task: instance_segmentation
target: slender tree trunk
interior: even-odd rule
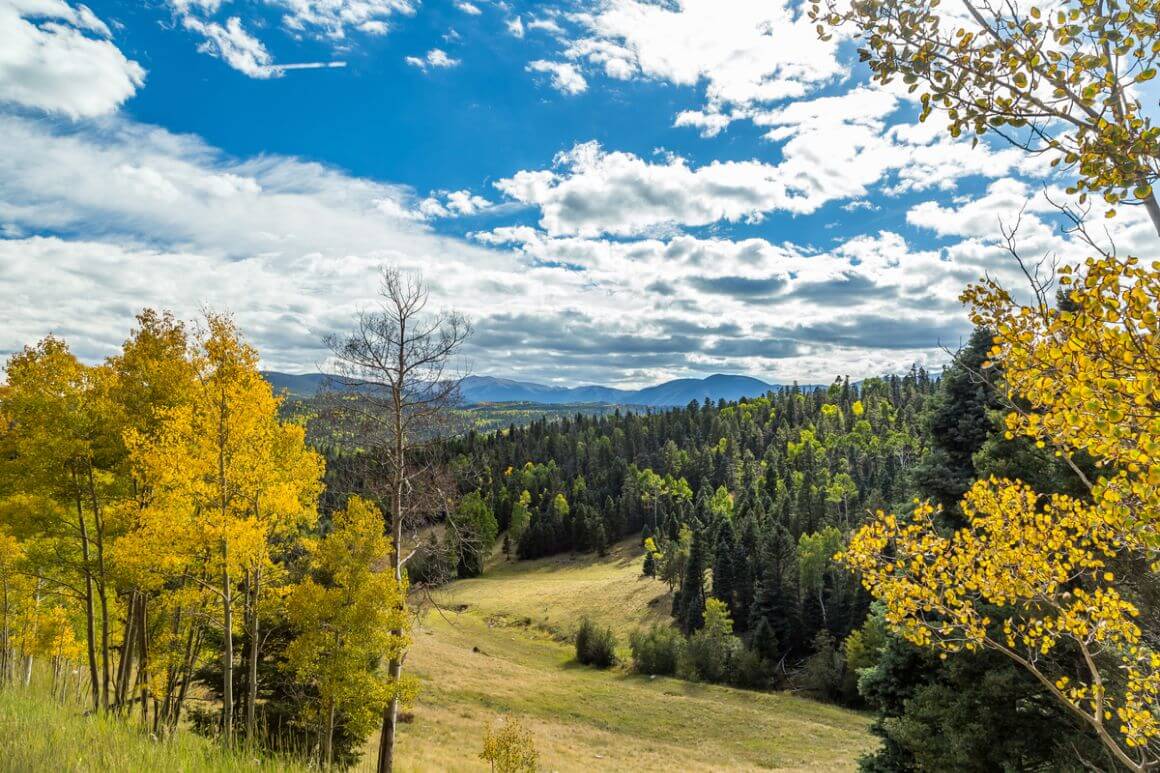
[[[260,591],[261,569],[260,565],[253,571],[251,607],[249,668],[248,679],[248,694],[246,704],[246,730],[248,739],[252,740],[256,738],[257,733],[256,712],[256,704],[258,689],[259,633],[258,605]]]
[[[97,554],[97,588],[101,611],[101,645],[103,696],[103,707],[108,711],[110,698],[111,674],[109,616],[103,539],[104,535],[103,518],[96,490],[91,461],[87,468],[88,485],[94,516],[95,533],[94,537]]]
[[[223,742],[228,746],[233,742],[233,713],[234,705],[233,682],[233,639],[232,635],[233,619],[231,578],[228,565],[229,555],[228,540],[223,540],[223,555],[225,559],[222,574],[223,600],[223,645],[222,662],[223,668],[222,719]]]
[[[91,686],[91,696],[94,712],[101,708],[101,688],[96,656],[95,612],[93,594],[93,581],[91,567],[90,548],[87,524],[83,511],[79,486],[76,491],[76,504],[80,534],[85,585],[86,644]]]
[[[176,699],[174,703],[172,715],[169,719],[170,730],[176,729],[191,680],[197,653],[200,649],[202,640],[202,631],[199,625],[195,625],[191,631],[186,658],[183,664],[183,672]]]
[[[403,410],[403,382],[406,371],[406,328],[405,319],[400,319],[397,355],[398,363],[398,382],[392,385],[394,461],[391,491],[392,564],[396,581],[401,583],[403,576],[402,556],[403,512],[403,490],[406,468],[406,439]],[[391,773],[393,768],[398,716],[398,699],[396,690],[384,712],[377,769],[378,773]],[[402,656],[397,656],[389,662],[388,674],[393,687],[397,685],[402,673]],[[395,631],[395,635],[401,635],[401,631]]]
[[[327,716],[325,729],[323,737],[322,764],[325,770],[331,770],[333,763],[333,740],[336,710],[334,702],[331,700]]]
[[[135,633],[134,628],[136,621],[136,609],[138,601],[138,593],[134,590],[130,595],[121,649],[121,655],[118,665],[116,680],[116,692],[114,704],[119,707],[125,703],[128,695],[135,642]]]
[[[224,390],[219,395],[218,460],[218,489],[222,535],[222,544],[223,651],[222,655],[223,673],[223,714],[223,741],[227,746],[232,744],[234,703],[233,684],[233,610],[232,583],[230,575],[228,526],[229,514],[229,494],[226,470],[229,407]]]
[[[148,716],[150,692],[150,678],[148,652],[147,609],[147,597],[141,593],[138,598],[138,618],[136,626],[139,658],[138,675],[138,681],[141,704],[141,714],[143,726],[148,726]]]
[[[11,669],[12,663],[10,624],[10,610],[9,585],[6,578],[0,586],[0,591],[2,595],[3,623],[0,632],[0,687],[9,686],[12,675]]]

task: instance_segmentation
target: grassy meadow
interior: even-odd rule
[[[614,629],[627,658],[627,634],[637,626],[668,621],[669,595],[665,584],[639,576],[640,556],[635,539],[617,544],[606,557],[567,556],[517,563],[496,556],[484,577],[449,584],[425,610],[407,666],[422,679],[422,692],[401,728],[399,771],[485,771],[487,766],[477,758],[485,724],[505,714],[517,714],[534,735],[543,771],[638,771],[677,766],[682,770],[850,770],[859,756],[874,745],[864,715],[789,694],[753,692],[662,677],[640,677],[621,667],[606,672],[578,665],[567,639],[583,614]],[[56,703],[34,689],[0,692],[0,773],[38,771],[210,771],[297,770],[284,761],[260,760],[243,752],[228,754],[187,730],[162,743],[115,718],[85,715],[81,706]],[[373,771],[376,749],[372,742],[357,770]]]
[[[652,770],[675,766],[682,770],[851,770],[860,754],[875,746],[864,715],[789,694],[756,692],[632,674],[622,668],[604,672],[576,664],[572,647],[563,640],[583,614],[615,630],[627,654],[627,634],[639,625],[668,620],[669,598],[665,584],[640,577],[640,552],[635,539],[619,543],[605,558],[563,556],[528,562],[495,561],[482,578],[454,582],[437,596],[442,610],[428,609],[418,630],[408,667],[423,679],[422,693],[401,730],[401,769],[411,771],[486,771],[477,756],[486,722],[508,712],[519,715],[535,737],[542,769],[551,771]]]

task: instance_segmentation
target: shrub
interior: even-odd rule
[[[587,618],[583,618],[576,635],[576,655],[578,662],[600,668],[608,668],[616,663],[615,651],[617,642],[613,633],[610,628],[599,628]]]
[[[841,653],[837,650],[833,637],[828,631],[821,630],[814,639],[815,653],[808,658],[802,670],[802,686],[822,698],[834,700],[840,697],[843,678],[843,663]]]
[[[738,637],[730,636],[721,637],[708,635],[702,630],[693,634],[688,640],[678,664],[678,674],[683,678],[691,680],[720,683],[726,681],[733,655],[742,648]]]
[[[745,647],[738,647],[733,650],[729,667],[729,682],[735,686],[753,689],[767,689],[772,685],[773,669],[769,662],[757,652]]]
[[[733,624],[726,605],[718,599],[711,598],[706,601],[704,615],[704,626],[690,637],[678,666],[678,671],[682,677],[692,680],[701,680],[711,682],[721,682],[725,680],[735,653],[741,649],[741,642],[733,633]]]
[[[502,723],[498,732],[490,722],[485,731],[483,746],[480,758],[489,763],[492,771],[499,773],[532,773],[536,770],[539,756],[530,732],[526,730],[517,718],[511,717]]]
[[[640,630],[634,632],[630,638],[634,670],[640,673],[654,675],[675,675],[684,645],[684,639],[678,631],[671,627],[654,624],[648,631]]]

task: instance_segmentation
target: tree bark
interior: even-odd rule
[[[404,423],[403,406],[403,379],[406,372],[406,319],[399,318],[399,341],[397,351],[398,381],[392,385],[394,461],[391,492],[392,565],[396,581],[401,583],[403,578],[402,555],[403,486],[405,481],[407,440]],[[396,690],[384,712],[378,763],[378,773],[391,773],[393,768],[398,716],[398,699]],[[388,674],[393,686],[397,686],[402,672],[402,662],[399,656],[389,662]],[[402,631],[395,631],[398,636]]]
[[[222,735],[225,745],[231,745],[233,738],[233,714],[234,706],[233,683],[233,648],[232,627],[233,623],[232,594],[229,559],[229,495],[226,471],[226,448],[228,440],[228,422],[229,406],[223,389],[219,399],[218,428],[218,478],[222,535],[221,539],[222,559],[223,639],[222,663],[223,667],[223,690]]]

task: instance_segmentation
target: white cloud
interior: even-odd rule
[[[319,335],[349,322],[353,310],[373,293],[375,266],[385,262],[426,269],[440,303],[453,303],[479,319],[494,309],[479,283],[529,295],[542,278],[522,265],[523,258],[432,233],[423,222],[416,198],[407,188],[349,176],[319,164],[277,155],[234,160],[195,138],[113,117],[99,126],[55,127],[43,121],[0,114],[0,132],[7,146],[0,158],[0,234],[0,306],[20,310],[0,331],[0,351],[12,350],[53,330],[87,341],[85,356],[102,357],[124,334],[135,310],[145,305],[165,306],[191,317],[202,304],[235,311],[271,365],[312,370],[321,356]],[[476,212],[488,203],[466,191],[453,191],[442,197],[450,212]],[[535,299],[527,308],[550,312]]]
[[[684,86],[704,84],[709,104],[745,106],[802,96],[818,85],[843,75],[847,69],[836,60],[837,41],[821,42],[801,8],[788,0],[676,0],[670,3],[656,3],[639,0],[604,0],[595,10],[572,15],[581,30],[567,48],[567,57],[601,67],[609,77],[624,79],[641,76]]]
[[[385,35],[389,30],[389,25],[384,21],[375,19],[362,22],[356,27],[360,31],[372,35]]]
[[[198,46],[199,51],[221,59],[235,69],[251,77],[263,79],[277,77],[291,70],[344,67],[344,61],[277,64],[262,41],[246,28],[246,21],[237,14],[223,20],[215,18],[224,4],[224,0],[167,0],[183,28],[200,36],[203,40]],[[328,40],[345,47],[349,29],[371,36],[385,35],[390,29],[389,19],[394,16],[414,14],[419,0],[264,0],[282,10],[281,22],[297,37],[307,35]]]
[[[553,35],[562,35],[564,31],[557,21],[549,15],[544,17],[540,17],[530,18],[526,26],[528,30],[540,30]]]
[[[426,72],[430,68],[444,69],[456,67],[462,62],[458,59],[452,58],[443,49],[434,48],[427,52],[424,57],[409,56],[405,57],[405,62]]]
[[[145,71],[140,64],[125,57],[112,41],[109,28],[84,5],[73,6],[61,0],[4,0],[0,5],[0,101],[75,117],[88,117],[110,113],[135,94],[145,81]]]
[[[480,15],[482,12],[478,6],[466,0],[458,0],[455,3],[456,8],[469,15]]]
[[[565,62],[555,62],[544,60],[536,60],[529,63],[526,69],[531,72],[547,73],[551,76],[550,80],[552,87],[564,94],[573,95],[580,94],[587,90],[587,81],[573,64]]]
[[[760,240],[674,238],[622,241],[550,236],[527,226],[482,234],[477,245],[433,234],[421,220],[420,203],[407,188],[352,177],[320,165],[278,155],[234,160],[197,139],[118,119],[67,131],[36,120],[0,115],[0,132],[10,144],[0,163],[0,251],[0,300],[21,312],[0,330],[0,350],[12,350],[53,330],[67,338],[90,360],[108,354],[126,334],[132,313],[144,305],[166,306],[189,318],[202,306],[234,311],[270,367],[307,371],[322,364],[321,335],[347,326],[355,308],[371,299],[374,268],[383,261],[426,270],[438,304],[460,307],[474,318],[479,333],[470,356],[489,371],[530,378],[556,377],[574,381],[606,380],[621,367],[625,378],[643,380],[724,370],[813,379],[846,367],[857,377],[905,364],[950,328],[895,327],[875,341],[873,324],[859,327],[848,320],[901,315],[945,303],[966,281],[934,253],[917,251],[896,237],[884,237],[825,253]],[[438,203],[449,213],[475,213],[489,204],[469,191],[439,192]]]
[[[506,22],[506,26],[510,34],[517,38],[523,38],[525,34],[524,26],[521,17],[518,15]]]
[[[912,132],[904,125],[886,128],[883,117],[894,110],[894,103],[863,89],[841,97],[794,103],[780,111],[767,113],[759,118],[781,144],[781,162],[724,161],[693,167],[683,158],[671,156],[660,162],[650,162],[630,153],[603,150],[596,142],[579,144],[555,157],[553,169],[525,170],[497,182],[496,187],[514,200],[540,208],[540,225],[551,234],[638,234],[669,226],[703,226],[718,222],[756,222],[772,211],[809,214],[831,201],[863,198],[872,186],[888,184],[887,193],[953,187],[958,179],[972,175],[999,177],[1011,172],[1024,158],[1014,148],[995,151],[982,144],[972,151],[966,143]]]
[[[355,309],[373,295],[375,267],[384,261],[425,270],[438,305],[458,306],[474,318],[478,333],[469,355],[482,371],[532,379],[609,380],[611,372],[635,382],[726,370],[777,379],[828,380],[839,371],[860,377],[903,368],[916,359],[933,363],[938,342],[954,345],[969,327],[955,300],[963,285],[989,272],[1014,285],[1019,280],[1014,266],[970,213],[968,201],[936,210],[920,206],[912,221],[918,228],[961,217],[946,248],[923,249],[890,232],[855,237],[826,251],[757,239],[699,238],[686,235],[630,239],[551,234],[530,226],[509,226],[478,234],[476,243],[435,235],[423,221],[429,217],[480,212],[491,204],[470,191],[440,191],[421,202],[405,187],[353,177],[321,165],[277,155],[235,160],[199,140],[114,117],[96,125],[54,128],[51,122],[0,114],[0,132],[8,144],[0,166],[0,304],[20,311],[0,329],[0,350],[11,350],[55,330],[91,360],[111,352],[127,332],[133,312],[145,305],[168,307],[189,318],[203,306],[234,311],[270,367],[306,371],[324,364],[320,335],[347,327]],[[704,170],[673,159],[652,166],[624,154],[615,159],[591,146],[580,148],[566,164],[647,178],[658,170],[695,191],[706,191]],[[989,195],[994,211],[1017,204],[1019,193],[996,183]],[[422,211],[432,199],[443,211]],[[738,197],[725,204],[744,209]]]
[[[348,28],[359,29],[380,35],[385,31],[388,20],[397,15],[413,15],[419,6],[418,0],[268,0],[271,4],[283,8],[283,23],[290,29],[333,40],[342,40],[346,37]],[[372,25],[369,30],[365,29],[368,24]]]
[[[443,191],[432,195],[422,201],[418,207],[418,211],[423,215],[429,218],[441,218],[476,215],[495,206],[492,202],[467,190],[449,192]]]
[[[263,42],[248,31],[240,17],[231,15],[224,23],[208,20],[202,16],[212,16],[220,6],[220,0],[171,0],[184,29],[199,35],[203,39],[196,49],[200,52],[218,58],[234,69],[252,78],[263,79],[279,77],[288,71],[307,69],[338,68],[345,67],[345,62],[341,61],[276,64]],[[358,26],[370,34],[380,34],[386,31],[385,26],[379,29],[380,22],[368,21]]]
[[[911,207],[906,214],[906,223],[945,238],[962,237],[969,243],[998,244],[1004,239],[1004,233],[1014,233],[1015,244],[1022,254],[1034,260],[1048,254],[1075,261],[1093,251],[1061,233],[1059,205],[1068,205],[1074,213],[1083,211],[1061,187],[1051,186],[1045,190],[1018,179],[1002,179],[991,182],[982,196],[959,197],[949,202],[925,201]],[[1086,217],[1089,232],[1100,246],[1116,250],[1121,254],[1147,255],[1155,250],[1155,228],[1142,207],[1120,207],[1116,218],[1106,219],[1107,204],[1098,199],[1090,200]]]
[[[702,136],[707,138],[716,136],[730,125],[735,118],[733,114],[723,113],[716,109],[706,110],[686,110],[678,113],[674,121],[674,126],[680,127],[685,126],[697,128]]]
[[[204,37],[204,41],[198,46],[198,51],[221,59],[231,67],[251,77],[258,78],[268,78],[277,75],[277,71],[271,66],[272,58],[261,41],[249,34],[243,27],[239,17],[229,17],[224,25],[213,22],[205,22],[187,15],[183,20],[184,27]]]

